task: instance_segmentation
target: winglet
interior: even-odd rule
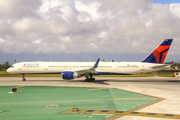
[[[97,68],[99,63],[100,57],[95,64],[93,68]]]

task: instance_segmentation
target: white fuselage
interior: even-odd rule
[[[95,62],[39,62],[23,62],[17,63],[11,66],[7,71],[7,72],[12,73],[18,73],[23,75],[23,80],[25,80],[24,75],[27,74],[62,74],[62,78],[68,80],[81,77],[83,76],[87,77],[85,81],[94,81],[95,79],[91,77],[94,75],[120,75],[139,74],[151,72],[155,72],[157,71],[166,69],[170,67],[170,65],[164,64],[160,64],[164,62],[166,56],[171,44],[173,39],[165,39],[150,55],[141,62],[100,62],[100,58]]]
[[[13,65],[6,71],[10,73],[27,74],[60,74],[64,71],[74,71],[84,69],[91,68],[94,66],[94,62],[21,62]],[[96,69],[95,68],[96,72],[95,74],[99,75],[114,74],[124,75],[129,74],[136,74],[152,72],[161,70],[165,69],[170,66],[164,66],[164,64],[147,63],[143,62],[99,62],[99,64],[97,68]]]

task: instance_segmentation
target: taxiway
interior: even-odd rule
[[[136,111],[135,112],[157,113],[168,114],[180,114],[180,84],[180,78],[166,77],[146,77],[136,78],[128,77],[130,78],[118,77],[112,77],[114,78],[108,77],[96,77],[96,81],[94,82],[84,82],[84,78],[81,78],[69,81],[63,80],[61,78],[51,77],[45,77],[47,78],[39,77],[26,77],[27,81],[22,81],[22,78],[18,77],[0,77],[0,86],[19,86],[23,85],[28,86],[60,86],[81,87],[93,87],[110,88],[114,88],[121,89],[147,95],[154,96],[161,98],[164,98],[164,100]],[[131,116],[125,115],[125,116],[115,119],[118,120],[127,120],[131,119],[136,120],[164,120],[164,118],[148,117],[135,116]],[[171,118],[168,119],[171,120]]]

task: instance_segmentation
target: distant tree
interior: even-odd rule
[[[8,69],[10,66],[9,61],[8,61],[4,63],[4,69]]]
[[[178,67],[178,63],[176,62],[173,64],[177,67]]]
[[[9,61],[5,62],[3,63],[5,64],[0,64],[0,70],[7,70],[11,65],[10,66]]]
[[[16,60],[13,61],[16,63]]]
[[[174,61],[170,61],[172,62],[165,62],[165,64],[174,64]]]
[[[180,68],[180,61],[178,61],[178,68]]]
[[[175,65],[173,64],[171,64],[171,68],[174,69],[175,69]]]
[[[170,64],[172,69],[178,68],[179,70],[180,66],[180,61],[178,62],[170,61],[172,62],[167,62],[164,64]]]

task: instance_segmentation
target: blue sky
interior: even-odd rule
[[[118,53],[114,54],[108,53],[80,53],[76,54],[70,53],[71,54],[61,53],[41,54],[25,53],[16,54],[12,53],[4,53],[0,52],[0,56],[5,56],[0,58],[0,64],[4,63],[5,61],[9,61],[11,65],[12,64],[14,63],[14,60],[22,62],[25,61],[31,61],[29,62],[38,61],[43,61],[50,62],[48,61],[57,62],[66,62],[64,61],[70,62],[72,61],[77,62],[81,60],[83,62],[95,62],[99,57],[102,62],[103,58],[106,62],[109,62],[113,60],[116,62],[120,61],[122,62],[126,61],[127,62],[139,62],[144,60],[150,53],[133,53],[135,54],[129,53]],[[180,61],[179,55],[176,54],[168,54],[164,62],[177,61],[175,62]],[[171,49],[170,49],[169,53],[173,52],[171,50]]]
[[[175,3],[180,3],[180,0],[153,0],[153,3],[168,4]]]

